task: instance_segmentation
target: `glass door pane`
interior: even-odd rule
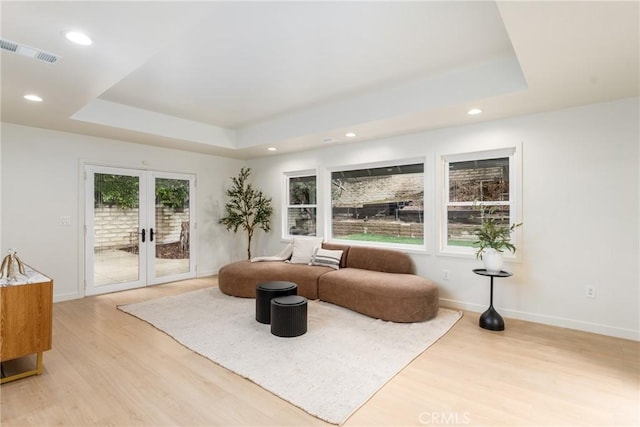
[[[194,178],[187,175],[155,173],[154,184],[155,199],[153,225],[153,256],[151,273],[153,278],[151,282],[156,283],[196,276],[193,260],[191,233],[193,213],[191,196]]]
[[[141,172],[95,166],[87,169],[87,252],[86,276],[87,280],[87,294],[91,295],[133,288],[143,286],[145,281],[143,262],[146,250],[142,241],[143,215],[141,208],[142,195],[140,189],[144,179]]]

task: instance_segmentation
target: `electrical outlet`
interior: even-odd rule
[[[443,270],[443,279],[445,280],[449,280],[449,271],[447,270]]]
[[[70,226],[71,224],[71,217],[69,216],[60,216],[60,225],[65,226]]]
[[[586,297],[589,298],[596,298],[596,290],[595,286],[587,286],[586,291]]]

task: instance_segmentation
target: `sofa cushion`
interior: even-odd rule
[[[299,238],[297,237],[293,239],[293,252],[289,262],[296,264],[309,264],[314,253],[315,249],[320,248],[322,245],[323,237],[313,237]]]
[[[321,245],[323,249],[334,250],[340,250],[342,251],[342,255],[339,268],[346,268],[347,266],[347,262],[348,254],[351,246],[345,245],[325,242]]]
[[[271,281],[288,281],[298,284],[297,294],[310,299],[318,299],[318,277],[327,272],[336,271],[328,267],[314,266],[281,262],[256,262],[252,263],[247,260],[227,264],[220,269],[218,275],[218,282],[220,290],[227,295],[242,297],[255,298],[255,289],[258,284]]]
[[[340,263],[342,256],[342,250],[330,250],[321,248],[317,248],[314,253],[310,262],[309,265],[324,266],[329,267],[333,269],[339,269]]]
[[[352,268],[346,268],[324,274],[319,278],[318,295],[321,300],[339,305],[369,316],[395,322],[416,322],[429,320],[437,315],[439,304],[439,292],[437,286],[427,279],[417,275],[407,274],[388,273]]]
[[[352,246],[349,250],[347,262],[347,267],[381,272],[392,273],[415,274],[415,266],[410,256],[403,252],[388,249],[356,246]]]

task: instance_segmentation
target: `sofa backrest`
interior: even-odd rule
[[[346,268],[348,255],[351,246],[338,244],[323,242],[322,245],[323,248],[329,250],[342,250],[343,252],[339,267],[342,268]]]
[[[411,257],[407,254],[399,251],[389,249],[355,246],[351,246],[348,252],[347,263],[346,267],[355,268],[391,273],[396,273],[415,274],[416,270],[415,265]]]

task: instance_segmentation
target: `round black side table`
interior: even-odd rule
[[[293,295],[288,296],[273,298],[271,301],[271,334],[281,337],[296,337],[307,333],[307,299],[301,296]]]
[[[494,277],[507,277],[512,276],[512,273],[504,271],[496,272],[489,272],[485,269],[474,269],[473,272],[478,275],[490,277],[490,307],[480,316],[479,323],[480,327],[488,330],[497,331],[501,331],[505,329],[504,321],[501,315],[493,308],[493,281]]]
[[[260,283],[256,288],[256,320],[261,323],[270,324],[271,320],[271,300],[278,297],[298,294],[297,293],[297,284],[292,282],[278,281]]]

